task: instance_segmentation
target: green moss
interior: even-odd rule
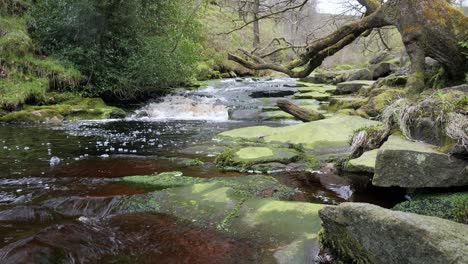
[[[299,157],[298,153],[292,149],[280,148],[263,147],[248,147],[236,149],[230,149],[221,154],[217,157],[216,162],[217,166],[224,168],[230,168],[236,170],[249,170],[254,165],[264,163],[277,162],[285,164],[292,162],[300,158]]]
[[[203,166],[204,162],[198,159],[187,159],[182,161],[182,165],[189,167],[194,167]]]
[[[63,116],[60,115],[57,111],[50,109],[44,109],[46,110],[29,111],[25,111],[27,110],[13,112],[0,117],[0,122],[15,123],[32,123],[49,122],[54,122],[63,120]],[[53,121],[54,119],[55,117],[55,121]]]
[[[198,183],[202,183],[207,181],[207,179],[182,176],[184,174],[180,172],[165,172],[157,175],[149,176],[130,176],[124,177],[118,180],[130,184],[135,184],[143,187],[152,188],[163,189],[190,185]]]
[[[392,208],[395,210],[420,214],[439,217],[454,221],[461,223],[468,224],[468,192],[462,192],[460,193],[430,194],[424,194],[416,195],[412,200],[401,203]]]
[[[319,233],[319,240],[323,248],[326,248],[332,251],[339,259],[343,263],[349,263],[366,264],[375,263],[375,258],[368,253],[357,240],[353,238],[347,229],[345,225],[341,226],[336,226],[333,233],[329,232],[323,227]]]

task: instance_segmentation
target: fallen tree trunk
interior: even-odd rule
[[[308,110],[300,107],[289,101],[285,100],[278,100],[277,102],[277,106],[283,111],[288,113],[292,115],[298,119],[304,122],[309,122],[318,120],[326,118],[321,114],[316,111],[312,110]]]

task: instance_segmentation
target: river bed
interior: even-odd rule
[[[258,125],[281,126],[293,124],[298,121],[267,121],[258,110],[259,106],[272,107],[276,97],[263,97],[267,91],[294,91],[295,80],[287,78],[274,79],[242,79],[213,82],[194,91],[181,91],[141,107],[128,119],[69,122],[59,126],[0,125],[0,234],[0,260],[4,256],[9,263],[28,263],[44,252],[59,259],[65,254],[77,262],[122,263],[154,263],[157,258],[162,263],[259,263],[275,263],[267,245],[247,240],[240,240],[215,230],[208,230],[164,214],[125,214],[106,220],[99,220],[111,205],[114,198],[153,191],[139,186],[117,184],[111,180],[118,177],[137,175],[151,175],[168,171],[181,171],[185,175],[204,178],[241,176],[246,173],[221,171],[214,164],[214,159],[224,148],[212,139],[218,133],[235,128]],[[323,172],[308,172],[296,173],[284,172],[273,175],[282,183],[299,190],[292,200],[326,204],[335,204],[347,201],[356,202],[368,202],[389,207],[401,200],[400,194],[366,187],[367,176],[357,175],[340,175]],[[85,197],[98,199],[92,204],[83,204],[78,201]],[[203,162],[202,166],[191,166],[184,162],[189,159]]]

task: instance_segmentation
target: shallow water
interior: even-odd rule
[[[218,133],[235,128],[262,124],[281,126],[286,124],[279,122],[263,122],[255,114],[234,122],[231,117],[235,111],[255,111],[259,105],[272,106],[272,101],[249,97],[252,92],[268,89],[295,90],[283,85],[295,83],[291,78],[255,81],[250,79],[219,82],[192,92],[182,92],[147,105],[136,111],[133,117],[125,120],[87,121],[68,123],[58,127],[36,126],[0,125],[0,234],[0,255],[1,263],[31,263],[43,254],[46,261],[56,258],[72,262],[127,263],[154,263],[155,257],[163,263],[216,263],[244,263],[273,262],[265,245],[259,245],[252,241],[240,241],[221,233],[178,221],[170,216],[158,214],[127,214],[109,217],[109,208],[119,197],[151,191],[137,186],[117,184],[109,180],[117,177],[133,175],[147,175],[168,171],[182,171],[185,175],[205,178],[239,176],[244,174],[221,171],[213,165],[214,158],[222,149],[211,139]],[[283,183],[299,190],[294,200],[318,203],[334,204],[346,201],[370,202],[390,207],[402,197],[400,193],[367,188],[368,177],[361,175],[347,176],[319,173],[278,173],[275,177]],[[199,167],[185,166],[183,161],[188,158],[201,160],[205,163]]]

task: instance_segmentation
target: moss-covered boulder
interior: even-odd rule
[[[411,200],[400,203],[393,208],[394,210],[438,217],[461,223],[468,224],[468,192],[461,192],[457,193],[424,194],[419,194],[412,198]]]
[[[307,149],[314,149],[318,151],[322,149],[333,149],[339,151],[347,150],[349,147],[349,138],[353,135],[354,131],[362,127],[376,125],[380,122],[373,121],[355,116],[343,116],[339,115],[327,119],[301,124],[282,127],[271,127],[263,126],[242,128],[228,131],[219,134],[216,138],[223,140],[255,142],[280,143],[285,144],[298,144]]]
[[[437,150],[435,146],[418,142],[411,142],[406,140],[402,140],[400,145],[382,149],[378,152],[375,164],[375,174],[372,182],[374,186],[386,187],[395,186],[409,188],[446,187],[457,186],[464,186],[468,185],[468,161],[451,157]]]
[[[367,103],[363,105],[360,109],[365,112],[370,116],[376,116],[382,113],[385,108],[404,95],[404,90],[399,88],[390,88],[385,87],[381,88],[372,90],[369,99]]]
[[[375,83],[375,81],[357,80],[353,81],[350,81],[346,82],[338,83],[336,87],[337,88],[336,91],[337,94],[347,94],[356,93],[360,89],[365,86],[370,86]]]
[[[51,109],[44,109],[40,110],[35,110],[31,111],[25,110],[13,112],[0,117],[0,122],[17,123],[40,123],[55,124],[59,124],[63,121],[64,117],[60,113],[55,110]]]
[[[299,153],[292,149],[283,148],[261,147],[244,147],[246,148],[234,149],[230,149],[226,151],[217,157],[216,162],[217,165],[224,168],[236,168],[240,170],[250,169],[253,165],[264,163],[278,162],[279,163],[286,164],[295,161],[299,159]]]
[[[323,226],[323,230],[320,235],[320,240],[323,246],[338,254],[340,259],[344,263],[384,263],[389,264],[412,263],[416,264],[437,263],[468,263],[468,251],[464,249],[468,246],[468,229],[466,225],[439,218],[395,211],[382,208],[371,204],[353,203],[343,203],[338,206],[328,206],[319,211]]]
[[[330,111],[337,111],[341,109],[353,109],[355,110],[359,108],[363,105],[367,103],[368,99],[364,97],[350,96],[335,96],[331,97],[330,102],[328,109]]]
[[[32,123],[48,121],[49,119],[70,120],[90,120],[97,119],[120,118],[125,117],[125,112],[119,108],[106,105],[104,101],[100,98],[76,98],[74,99],[65,101],[59,104],[36,106],[25,106],[23,110],[8,114],[0,118],[0,122],[25,122]]]

